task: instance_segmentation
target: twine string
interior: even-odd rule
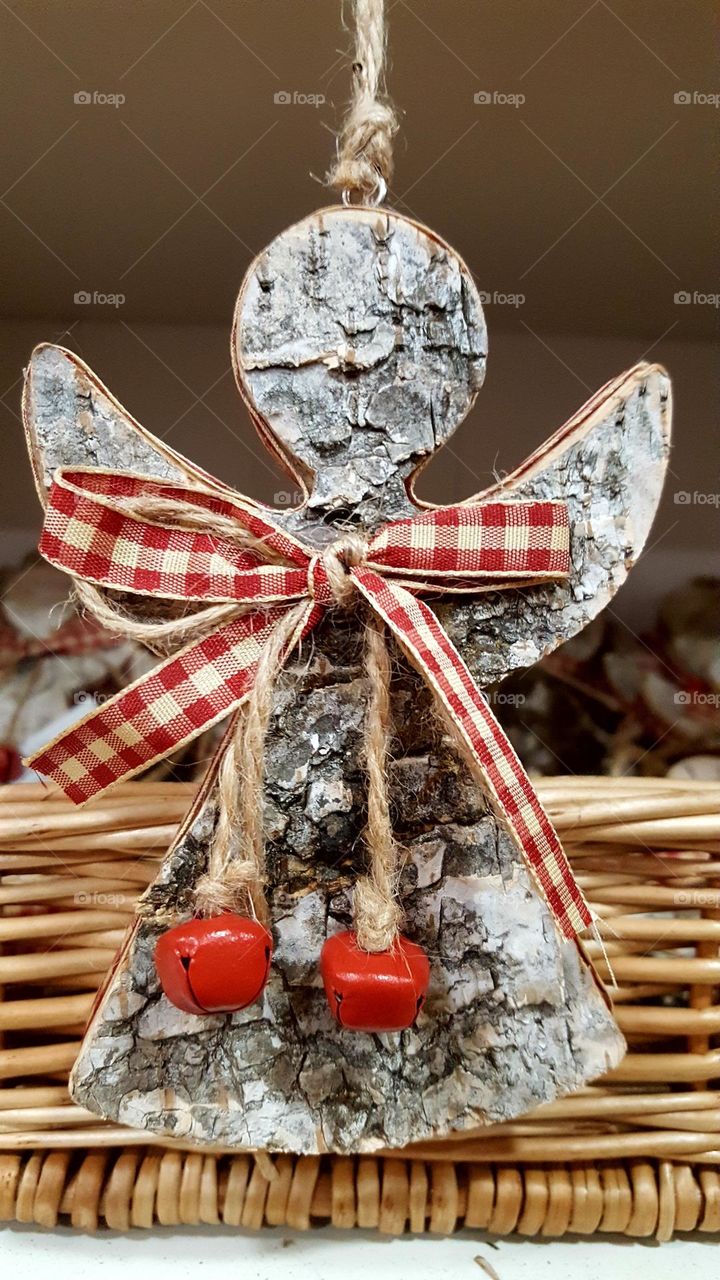
[[[337,143],[337,159],[327,177],[328,184],[341,192],[346,202],[381,203],[391,179],[393,170],[392,140],[398,128],[396,115],[386,95],[384,73],[387,38],[384,0],[354,0],[355,32],[352,97]]]
[[[122,637],[140,642],[157,655],[166,656],[175,648],[196,640],[224,625],[240,614],[246,608],[231,603],[214,605],[200,610],[157,622],[147,621],[134,617],[123,605],[104,590],[84,580],[74,579],[74,595],[86,611],[93,615],[108,631]]]
[[[354,921],[357,940],[361,949],[370,952],[384,951],[392,946],[399,930],[402,914],[397,895],[400,861],[391,821],[387,774],[387,763],[392,727],[390,700],[391,661],[385,636],[385,624],[371,613],[365,628],[365,649],[366,667],[369,684],[369,698],[365,721],[365,759],[367,778],[367,814],[366,841],[370,862],[370,874],[357,881],[354,894]]]
[[[271,920],[267,901],[264,814],[265,746],[272,710],[275,684],[308,605],[303,601],[290,607],[263,648],[253,686],[221,755],[216,779],[217,817],[207,868],[195,887],[194,906],[198,915],[209,916],[242,908],[266,926]],[[355,886],[354,912],[359,947],[372,953],[392,947],[402,916],[397,897],[400,859],[392,828],[387,781],[387,764],[392,728],[390,705],[391,664],[382,621],[369,611],[365,631],[365,661],[370,690],[365,720],[364,751],[367,780],[367,821],[365,838],[370,870]],[[142,642],[156,652],[167,652],[196,639],[248,609],[247,605],[217,604],[180,617],[148,622],[132,616],[126,605],[104,590],[83,580],[74,581],[78,599],[110,632]],[[123,504],[135,517],[166,520],[178,528],[189,528],[229,538],[242,550],[256,549],[269,559],[268,548],[237,524],[173,499],[136,499]],[[314,558],[322,562],[336,608],[346,608],[356,600],[356,591],[348,569],[363,562],[368,546],[361,534],[348,533]],[[309,583],[314,575],[311,562]]]
[[[196,886],[195,903],[198,914],[209,916],[244,906],[260,923],[268,925],[270,917],[265,891],[266,877],[264,811],[265,743],[272,710],[275,682],[285,654],[305,610],[303,603],[288,610],[263,649],[252,690],[220,762],[217,783],[217,819],[207,870]]]

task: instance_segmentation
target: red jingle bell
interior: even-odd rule
[[[388,950],[372,953],[362,950],[359,946],[354,932],[348,931],[329,937],[323,947],[320,964],[326,995],[333,1015],[343,1028],[372,1033],[399,1031],[409,1028],[413,1023],[425,1000],[429,979],[429,960],[422,947],[400,934]]]
[[[225,913],[208,919],[194,919],[171,929],[159,938],[155,951],[155,964],[165,995],[177,1008],[192,1014],[228,1013],[243,1009],[257,1000],[266,984],[272,952],[272,939],[268,930],[258,921],[231,913]]]
[[[5,784],[13,782],[19,777],[22,772],[23,767],[21,758],[17,751],[11,746],[3,743],[0,747],[0,783]]]

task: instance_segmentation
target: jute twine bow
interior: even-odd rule
[[[353,90],[351,102],[337,143],[337,160],[327,177],[328,184],[341,191],[346,202],[380,203],[391,180],[393,167],[392,140],[398,128],[396,115],[384,91],[384,67],[386,47],[385,0],[354,0],[356,33],[353,67]]]
[[[386,950],[401,920],[396,891],[401,859],[391,825],[386,774],[390,736],[390,660],[384,637],[386,629],[431,689],[441,717],[521,851],[563,935],[574,938],[592,919],[551,823],[511,745],[462,658],[423,595],[526,587],[567,576],[570,564],[568,511],[561,501],[495,499],[428,510],[383,525],[370,536],[350,532],[320,551],[274,523],[272,513],[225,487],[200,488],[96,468],[60,468],[51,487],[40,549],[46,560],[74,576],[82,602],[109,630],[141,641],[167,658],[56,738],[28,761],[79,804],[141,771],[231,714],[241,711],[218,765],[218,822],[209,865],[197,888],[196,908],[206,914],[241,905],[266,922],[263,798],[265,745],[276,680],[292,654],[329,611],[362,605],[365,621],[365,658],[369,691],[365,725],[368,873],[357,886],[355,903],[357,938],[366,950]],[[141,615],[136,597],[149,598]]]

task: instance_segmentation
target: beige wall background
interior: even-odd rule
[[[716,262],[712,176],[717,160],[715,9],[702,0],[388,0],[391,92],[403,114],[390,204],[433,226],[464,255],[489,302],[489,375],[474,412],[422,479],[423,495],[443,502],[475,492],[498,470],[509,470],[612,375],[641,358],[662,360],[675,384],[676,444],[666,495],[646,555],[619,601],[627,617],[645,618],[650,597],[673,580],[712,567],[719,525]],[[19,410],[21,369],[36,341],[59,341],[80,353],[137,418],[207,467],[266,501],[288,490],[254,435],[234,389],[229,359],[229,330],[235,293],[251,259],[283,226],[331,198],[318,182],[332,158],[333,136],[349,88],[349,7],[336,0],[114,0],[113,4],[16,0],[0,9],[2,138],[0,142],[0,227],[5,271],[0,304],[0,428],[3,440],[3,559],[32,544],[40,520],[21,437]]]

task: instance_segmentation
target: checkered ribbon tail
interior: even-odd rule
[[[115,590],[180,602],[229,603],[244,609],[202,639],[193,641],[55,739],[28,761],[78,804],[141,771],[195,737],[239,707],[251,691],[262,652],[288,608],[304,604],[282,662],[336,603],[324,555],[278,527],[264,508],[231,491],[183,487],[135,475],[91,469],[59,469],[50,492],[40,550],[48,561],[75,577]],[[361,563],[345,569],[356,591],[388,626],[407,657],[429,685],[466,756],[528,864],[562,933],[571,939],[591,923],[591,913],[571,873],[559,839],[511,745],[446,632],[419,596],[523,587],[568,576],[569,530],[565,503],[549,501],[490,501],[435,509],[384,525],[369,541]],[[217,531],[195,528],[182,514],[189,506],[218,519]],[[137,500],[160,499],[150,517],[137,514]],[[244,543],[228,534],[228,521],[250,539]]]

